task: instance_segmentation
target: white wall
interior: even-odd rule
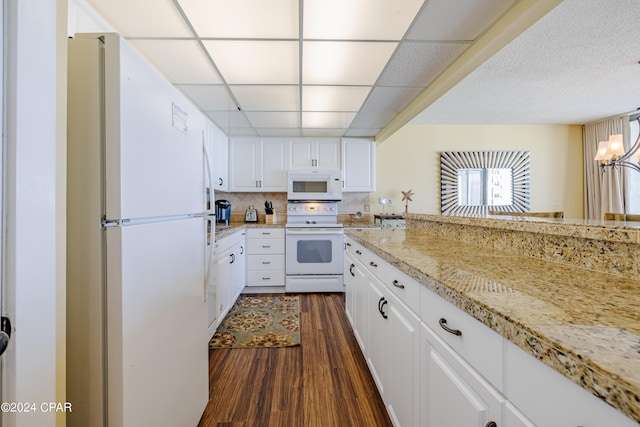
[[[65,269],[64,232],[58,228],[64,221],[65,210],[64,193],[65,173],[63,161],[65,150],[65,113],[57,111],[65,108],[66,88],[57,84],[66,81],[65,68],[66,56],[59,49],[66,37],[65,32],[59,33],[60,25],[66,28],[66,14],[58,21],[58,10],[66,10],[66,0],[11,0],[4,2],[7,26],[6,111],[5,156],[6,172],[5,202],[7,227],[6,240],[6,291],[4,298],[7,314],[12,318],[15,329],[7,352],[3,358],[3,402],[54,402],[64,398],[64,384],[58,389],[57,378],[65,379],[58,369],[64,369],[64,334]],[[4,426],[55,426],[56,412],[41,411],[38,405],[34,413],[1,414]]]
[[[440,186],[439,153],[443,151],[474,151],[523,150],[531,152],[531,211],[565,211],[565,218],[583,218],[582,126],[541,125],[407,125],[377,146],[377,192],[371,196],[372,211],[381,212],[381,206],[376,201],[381,197],[393,199],[397,206],[393,208],[385,208],[386,212],[404,212],[401,191],[412,189],[415,195],[409,205],[409,213],[440,213]]]

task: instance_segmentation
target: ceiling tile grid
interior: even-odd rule
[[[230,2],[226,0],[87,0],[87,2],[196,104],[228,135],[297,136],[352,136],[373,137],[505,13],[517,0],[269,0],[246,0]]]

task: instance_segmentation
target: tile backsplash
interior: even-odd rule
[[[231,204],[231,222],[243,222],[245,212],[251,205],[257,210],[259,222],[265,222],[265,212],[264,205],[265,201],[271,201],[276,212],[279,224],[286,222],[287,192],[215,192],[215,200],[228,200]],[[350,192],[348,193],[343,193],[343,199],[338,205],[338,210],[340,215],[354,214],[358,212],[365,214],[365,205],[370,205],[370,193],[366,192]]]

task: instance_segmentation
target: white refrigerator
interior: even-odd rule
[[[74,411],[66,415],[68,426],[153,427],[196,426],[208,401],[208,360],[206,264],[215,231],[206,227],[211,219],[213,203],[207,203],[204,175],[206,163],[203,156],[204,115],[117,34],[81,34],[69,40],[68,88],[67,325],[67,398]]]

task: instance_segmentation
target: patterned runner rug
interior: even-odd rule
[[[226,348],[286,347],[300,345],[299,314],[299,296],[277,295],[270,296],[241,294],[220,325],[209,343],[211,349]]]

